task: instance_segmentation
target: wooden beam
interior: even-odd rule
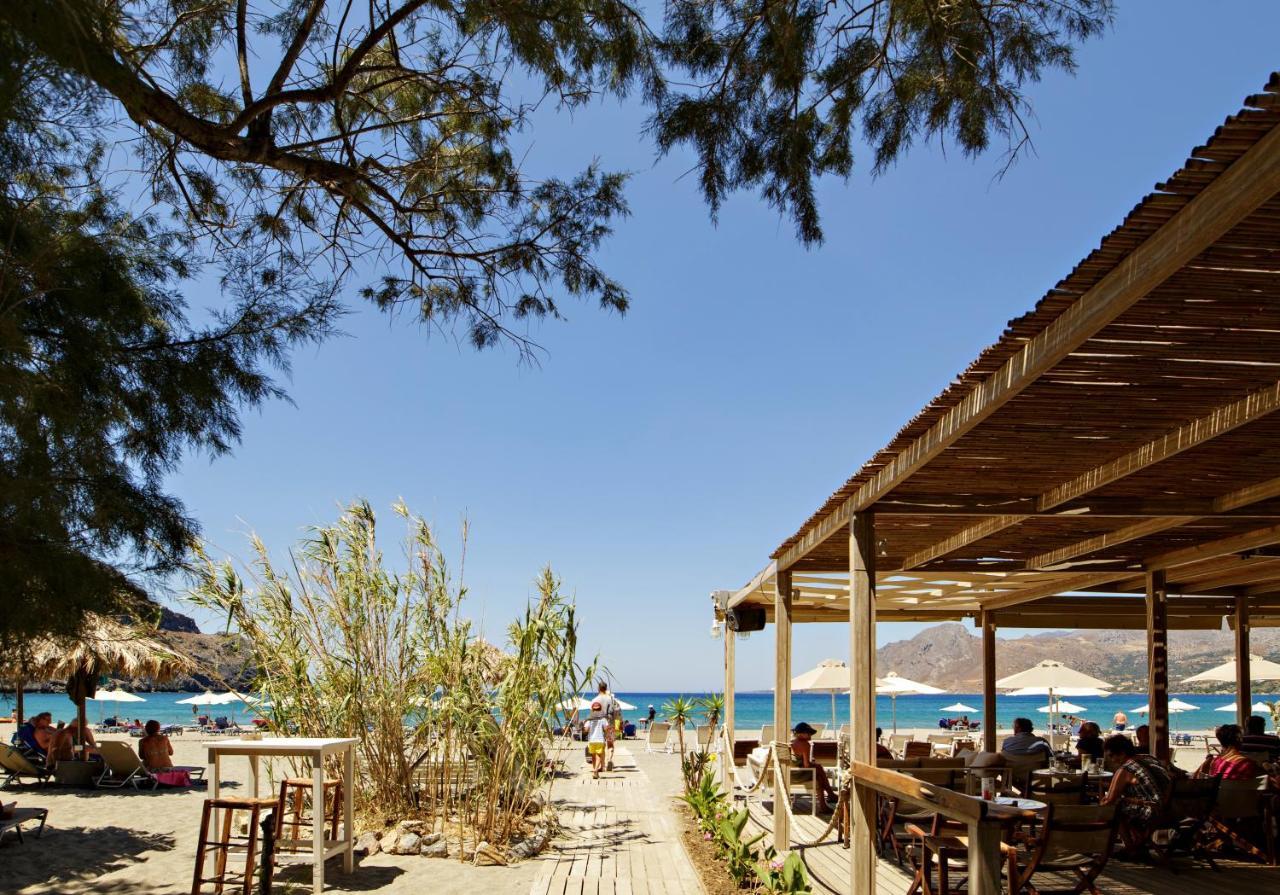
[[[1153,570],[1147,574],[1147,625],[1149,693],[1149,726],[1152,755],[1162,761],[1168,761],[1170,757],[1168,708],[1168,636],[1167,613],[1168,595],[1164,570]]]
[[[1234,607],[1235,622],[1234,629],[1236,660],[1237,692],[1237,723],[1243,728],[1252,711],[1250,660],[1250,610],[1248,598],[1242,594],[1235,596]]]
[[[1195,518],[1177,517],[1155,517],[1109,532],[1030,557],[1027,561],[1027,568],[1038,570],[1050,570],[1073,559],[1087,556],[1093,553],[1152,535],[1165,530],[1183,525]]]
[[[1010,515],[1056,518],[1067,516],[1086,518],[1120,518],[1129,519],[1182,516],[1187,518],[1212,517],[1269,519],[1280,517],[1280,504],[1275,501],[1276,493],[1267,493],[1264,486],[1280,488],[1280,479],[1238,490],[1234,495],[1257,494],[1233,507],[1222,508],[1221,499],[1192,497],[1140,498],[1132,497],[1090,496],[1070,501],[1045,511],[1036,507],[1037,496],[1016,497],[997,495],[912,495],[899,498],[891,496],[873,505],[872,509],[878,517],[949,516],[988,517]]]
[[[869,765],[875,765],[876,661],[875,627],[876,623],[875,591],[876,579],[876,556],[874,515],[860,512],[853,515],[849,533],[850,580],[851,600],[849,608],[851,673],[851,760]],[[856,788],[851,799],[850,848],[851,891],[876,895],[876,860],[875,833],[877,826],[877,797],[873,791]]]
[[[1044,584],[1021,587],[1014,591],[989,598],[977,597],[979,604],[985,609],[989,610],[1006,608],[1052,596],[1075,591],[1081,588],[1104,584],[1117,578],[1116,572],[1105,572],[1093,574],[1074,574],[1048,580]]]
[[[996,371],[971,389],[965,397],[829,514],[803,534],[796,543],[778,553],[779,566],[787,569],[848,524],[854,512],[870,507],[977,426],[1071,353],[1236,226],[1280,190],[1280,128],[1273,128],[1204,188]]]
[[[1166,433],[1119,457],[1097,466],[1042,493],[1036,500],[1036,509],[1043,513],[1188,450],[1280,409],[1280,382],[1276,382]],[[911,555],[904,561],[903,569],[912,569],[1014,526],[1027,519],[1026,515],[993,516]],[[1187,520],[1180,517],[1163,517],[1129,526],[1113,534],[1117,539],[1103,547],[1141,537],[1184,524]],[[1083,554],[1076,551],[1090,546],[1106,536],[1098,536],[1034,558],[1040,565],[1027,564],[1031,569],[1056,564]],[[1239,492],[1233,492],[1234,508],[1241,507]],[[1049,562],[1044,559],[1063,552],[1064,558]]]
[[[1201,560],[1219,557],[1249,549],[1280,543],[1280,524],[1266,527],[1158,555],[1147,559],[1144,564],[1150,569],[1166,570],[1177,566],[1190,564]]]
[[[782,851],[790,848],[789,819],[786,800],[790,797],[789,791],[790,743],[789,739],[792,665],[792,624],[790,616],[792,607],[792,584],[790,570],[778,570],[776,581],[775,608],[775,661],[774,734],[777,762],[783,778],[774,780],[773,815],[773,840]]]
[[[983,735],[983,751],[995,752],[997,747],[996,678],[996,623],[992,613],[983,610],[980,616],[980,623],[982,635]]]

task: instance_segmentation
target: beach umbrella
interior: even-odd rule
[[[1190,704],[1180,699],[1175,698],[1168,701],[1168,710],[1171,715],[1176,715],[1188,711],[1197,711],[1199,707]],[[1132,711],[1133,713],[1144,715],[1149,714],[1149,703],[1144,705]]]
[[[896,698],[900,695],[933,695],[945,693],[945,690],[902,677],[895,672],[889,672],[886,676],[876,681],[876,695],[887,695],[891,696],[892,722],[893,730],[896,734]]]
[[[145,699],[129,692],[118,689],[97,691],[95,695],[86,697],[100,703],[100,722],[103,714],[101,703],[111,702],[116,703],[138,703],[145,702]]]
[[[1259,701],[1254,703],[1251,707],[1252,713],[1270,713],[1270,706],[1265,703]],[[1215,708],[1215,711],[1236,713],[1237,709],[1237,702],[1233,702],[1227,705]]]
[[[827,659],[814,668],[792,679],[791,688],[792,692],[825,692],[830,694],[832,729],[836,728],[836,711],[835,698],[838,693],[847,692],[851,685],[849,667],[842,661]]]
[[[1087,711],[1085,707],[1079,706],[1064,700],[1057,700],[1050,704],[1039,708],[1036,710],[1041,713],[1057,713],[1062,712],[1074,714]]]
[[[1050,707],[1054,704],[1056,696],[1069,695],[1082,695],[1078,692],[1082,689],[1111,690],[1111,684],[1070,668],[1059,661],[1047,659],[1028,669],[995,681],[997,688],[1017,691],[1021,695],[1048,695]],[[1050,711],[1050,731],[1055,727],[1055,713]]]
[[[942,708],[939,710],[945,712],[964,713],[972,713],[978,711],[976,708],[958,702]]]
[[[1185,679],[1182,683],[1201,682],[1233,682],[1237,681],[1236,670],[1237,660],[1233,659],[1225,663]],[[1280,664],[1275,663],[1251,654],[1249,658],[1250,666],[1250,681],[1273,681],[1280,680]]]
[[[1112,695],[1110,691],[1092,687],[1054,687],[1053,692],[1056,697],[1067,698],[1105,698]],[[1047,695],[1045,687],[1025,687],[1008,692],[1007,696],[1040,696]]]

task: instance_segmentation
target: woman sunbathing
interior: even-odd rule
[[[139,743],[139,753],[144,765],[150,770],[165,769],[173,768],[172,758],[173,748],[168,737],[160,733],[160,723],[153,719],[147,722],[144,729],[145,733]]]

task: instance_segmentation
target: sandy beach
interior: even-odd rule
[[[9,789],[0,794],[4,801],[49,809],[48,823],[41,838],[29,834],[21,846],[10,832],[0,846],[0,891],[29,895],[37,893],[111,893],[117,895],[172,895],[190,892],[202,803],[208,791],[203,786],[188,790],[81,789],[54,787]],[[538,871],[538,860],[507,867],[475,867],[456,860],[379,854],[360,860],[357,873],[346,879],[337,859],[331,861],[325,880],[332,891],[467,893],[482,891],[527,893]],[[202,736],[190,733],[172,738],[175,764],[208,766]],[[227,759],[222,762],[224,792],[236,792],[251,784],[247,760]],[[291,868],[278,876],[281,881],[299,883],[295,891],[309,891],[310,871],[305,868]],[[15,726],[0,724],[0,736],[7,743]]]

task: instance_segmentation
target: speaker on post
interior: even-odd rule
[[[735,632],[751,632],[763,630],[765,626],[765,612],[763,608],[755,607],[736,607],[728,610],[726,614],[726,623],[729,630]]]

